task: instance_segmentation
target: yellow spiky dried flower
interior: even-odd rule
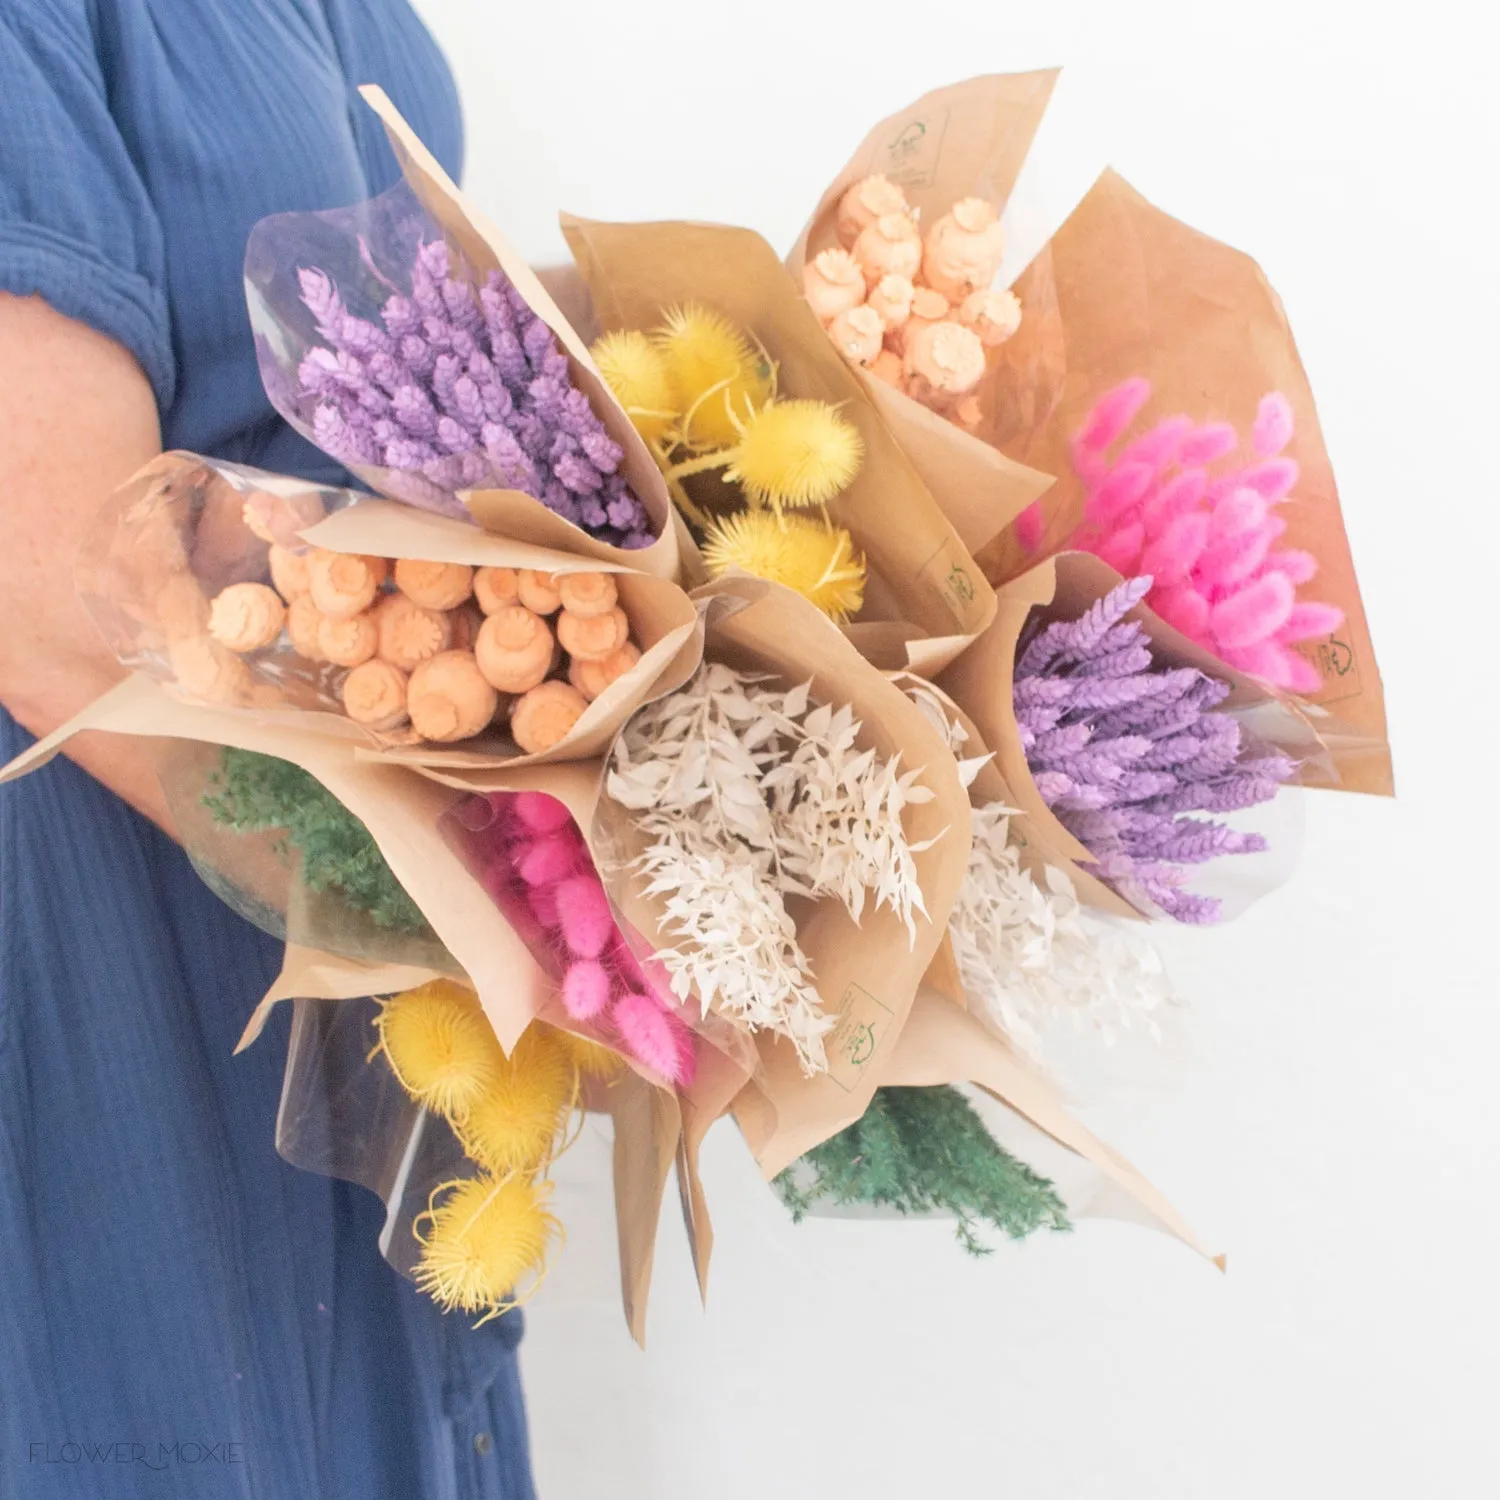
[[[536,1168],[549,1156],[577,1090],[577,1068],[557,1032],[534,1022],[522,1035],[509,1058],[503,1059],[492,1082],[455,1127],[466,1154],[483,1168],[497,1175]]]
[[[662,350],[644,333],[637,331],[618,331],[604,335],[594,343],[590,352],[603,377],[642,438],[650,445],[665,439],[680,415],[668,361]]]
[[[827,402],[799,399],[774,402],[759,410],[743,423],[724,479],[739,483],[752,505],[771,505],[775,510],[825,505],[853,482],[863,459],[863,441],[858,429]]]
[[[543,1206],[551,1186],[519,1176],[498,1179],[482,1176],[471,1179],[450,1181],[435,1188],[426,1210],[413,1227],[422,1249],[415,1275],[415,1284],[448,1311],[485,1312],[482,1322],[513,1307],[515,1290],[526,1277],[544,1273],[548,1243],[562,1226]]]
[[[718,520],[706,536],[704,558],[714,577],[735,570],[773,581],[797,592],[838,623],[844,623],[862,607],[866,568],[848,531],[808,517],[779,515],[760,509]]]
[[[415,1101],[457,1123],[500,1078],[506,1058],[474,992],[449,980],[435,980],[384,1001],[376,1022],[381,1047],[397,1079]]]
[[[668,309],[650,339],[665,361],[677,410],[681,413],[680,436],[685,445],[696,450],[733,447],[739,440],[739,423],[771,399],[775,388],[775,370],[769,360],[738,327],[722,315],[695,302]]]

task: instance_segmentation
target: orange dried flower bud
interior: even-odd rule
[[[906,339],[903,358],[908,391],[919,400],[941,406],[951,405],[974,388],[984,376],[986,365],[983,346],[975,333],[955,322],[943,321],[920,328]]]
[[[344,617],[360,613],[372,604],[388,572],[387,559],[316,549],[309,556],[309,591],[318,608],[326,615]]]
[[[858,261],[846,250],[834,248],[823,251],[804,265],[803,276],[804,296],[817,317],[825,326],[839,314],[859,305],[864,301],[866,289],[864,274]]]
[[[911,313],[916,290],[912,281],[908,277],[892,274],[882,278],[870,292],[867,304],[877,313],[886,329],[898,329],[906,322]]]
[[[632,669],[641,660],[641,651],[632,643],[628,642],[610,656],[600,660],[573,659],[569,666],[568,680],[586,700],[591,702],[603,693],[605,689]]]
[[[403,594],[398,593],[383,597],[373,612],[378,631],[378,653],[381,658],[408,673],[422,662],[449,648],[452,630],[450,618],[444,613],[418,605]]]
[[[489,615],[506,606],[519,601],[519,576],[516,569],[505,567],[482,567],[476,570],[473,581],[475,599],[485,615]]]
[[[588,617],[580,617],[565,611],[559,617],[557,625],[558,642],[571,658],[579,660],[602,660],[614,654],[629,639],[629,624],[624,612],[617,606],[605,614]]]
[[[557,575],[533,570],[520,570],[517,582],[519,602],[534,613],[545,616],[554,613],[561,605]]]
[[[882,350],[886,327],[877,312],[869,306],[862,305],[838,314],[828,326],[828,332],[839,352],[850,362],[863,365],[870,365]]]
[[[515,703],[509,728],[517,745],[524,753],[533,754],[551,749],[570,733],[587,707],[584,697],[568,683],[555,680],[543,683],[529,691]]]
[[[543,618],[518,604],[505,607],[487,618],[476,641],[475,654],[480,671],[491,685],[502,692],[517,693],[526,692],[544,680],[552,667],[555,643],[551,629]]]
[[[325,618],[315,604],[309,594],[303,594],[290,601],[287,611],[286,624],[287,633],[296,652],[310,662],[320,662],[324,660],[319,642],[320,627]]]
[[[344,618],[322,617],[317,625],[317,644],[321,658],[341,666],[354,667],[376,656],[379,642],[379,629],[372,611],[361,614]]]
[[[390,730],[401,726],[406,720],[407,675],[398,668],[377,657],[350,670],[343,683],[342,698],[345,711],[351,719],[373,730]]]
[[[285,605],[276,592],[265,584],[247,582],[230,585],[217,595],[211,606],[208,629],[215,640],[235,652],[250,652],[268,646],[280,635],[285,621]]]
[[[909,213],[908,204],[902,189],[882,175],[876,174],[854,183],[843,195],[837,211],[837,232],[840,242],[850,247],[866,227],[885,215]]]
[[[604,614],[616,606],[618,590],[614,576],[603,572],[581,572],[558,575],[558,590],[562,608],[571,614],[580,617],[589,617]]]
[[[435,610],[455,609],[472,595],[474,569],[469,565],[413,559],[399,559],[394,566],[394,579],[397,589],[417,604]]]
[[[867,289],[873,289],[886,276],[895,274],[913,280],[922,262],[922,243],[913,221],[904,213],[886,214],[865,227],[854,244],[852,253],[864,273]]]
[[[497,691],[483,678],[472,653],[450,649],[419,665],[412,673],[407,688],[407,708],[413,728],[426,740],[444,743],[471,738],[481,732],[493,718],[499,702]]]
[[[273,585],[288,604],[310,591],[309,558],[307,552],[294,552],[278,544],[272,544],[268,550],[267,559]]]

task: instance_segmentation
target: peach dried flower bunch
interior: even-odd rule
[[[978,196],[959,200],[923,233],[901,187],[876,174],[851,185],[839,203],[837,218],[838,245],[815,255],[803,268],[805,298],[845,358],[961,425],[974,428],[982,418],[976,393],[999,348],[1019,330],[1022,307],[1013,293],[991,286],[1003,259],[1004,241],[995,206]]]
[[[776,364],[749,334],[716,311],[693,303],[667,311],[655,329],[615,331],[600,338],[591,350],[598,367],[662,469],[676,505],[701,538],[706,563],[714,577],[735,571],[775,581],[794,590],[841,623],[860,610],[866,567],[848,530],[831,522],[826,506],[853,483],[864,457],[860,431],[829,402],[779,396]],[[684,482],[716,470],[724,482],[714,499],[695,499]],[[741,503],[726,511],[724,498],[737,490]]]
[[[374,732],[408,731],[416,739],[440,744],[468,740],[495,724],[506,726],[522,753],[544,752],[567,736],[592,700],[640,660],[612,574],[601,572],[550,573],[414,559],[390,559],[310,548],[299,553],[276,541],[255,495],[243,508],[247,526],[269,544],[270,583],[240,582],[225,588],[211,602],[208,633],[222,646],[241,655],[264,651],[285,640],[304,661],[344,669],[338,692],[346,715]],[[319,517],[300,516],[296,523],[303,527]]]

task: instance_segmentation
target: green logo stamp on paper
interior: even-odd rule
[[[904,188],[918,188],[932,185],[950,112],[945,107],[932,115],[903,121],[880,149],[871,168]]]
[[[895,1015],[890,1009],[862,987],[851,982],[844,991],[837,1014],[837,1024],[825,1040],[829,1077],[846,1092],[854,1092],[866,1068],[887,1036]]]

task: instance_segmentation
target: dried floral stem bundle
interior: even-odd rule
[[[624,330],[603,336],[592,351],[603,375],[662,468],[676,504],[703,536],[705,561],[714,577],[736,570],[790,587],[840,623],[860,610],[867,571],[848,531],[830,522],[825,507],[855,479],[864,456],[860,431],[829,402],[779,398],[776,365],[750,336],[716,311],[692,303],[669,311],[652,331]],[[743,497],[745,509],[725,515],[698,505],[683,482],[714,470]]]
[[[624,548],[645,548],[653,539],[649,516],[618,470],[624,455],[573,381],[569,365],[550,328],[500,272],[492,270],[477,289],[453,265],[447,244],[437,241],[420,245],[412,265],[409,295],[393,294],[383,306],[380,324],[350,314],[330,277],[312,268],[300,272],[302,296],[326,344],[307,353],[298,370],[304,390],[317,400],[312,419],[315,440],[327,453],[352,467],[382,467],[393,472],[385,487],[395,496],[457,515],[467,514],[453,496],[462,489],[505,488],[523,491],[594,537]]]
[[[868,903],[891,910],[915,941],[916,916],[927,915],[913,857],[931,843],[910,844],[902,826],[903,809],[932,799],[917,770],[902,772],[897,761],[857,747],[861,726],[850,708],[813,704],[807,684],[784,691],[721,664],[709,664],[684,688],[638,713],[617,742],[606,783],[607,796],[629,811],[648,846],[633,863],[648,897],[663,899],[661,933],[673,943],[658,954],[680,998],[691,996],[751,1030],[770,1029],[790,1039],[809,1074],[826,1067],[822,1038],[831,1027],[786,902],[787,897],[837,898],[857,921]]]
[[[1228,685],[1193,668],[1156,668],[1144,630],[1123,618],[1149,591],[1153,580],[1145,577],[1124,582],[1077,620],[1052,623],[1023,639],[1014,679],[1013,700],[1022,745],[1039,793],[1060,820],[1095,856],[1098,876],[1131,900],[1150,902],[1181,922],[1204,923],[1218,919],[1220,902],[1183,889],[1188,868],[1222,855],[1259,852],[1267,846],[1262,835],[1233,830],[1221,821],[1182,817],[1187,812],[1229,813],[1269,801],[1296,768],[1287,756],[1246,744],[1240,723],[1230,714],[1212,711],[1229,693]]]
[[[776,1189],[798,1222],[821,1203],[886,1207],[904,1215],[942,1213],[956,1217],[955,1235],[968,1254],[982,1256],[992,1252],[976,1231],[985,1224],[1018,1241],[1041,1229],[1065,1231],[1071,1228],[1064,1203],[1052,1183],[1012,1156],[996,1142],[969,1101],[955,1088],[939,1086],[879,1088],[863,1118],[809,1152],[775,1180]]]
[[[1151,395],[1150,382],[1134,378],[1103,395],[1070,444],[1071,461],[1087,495],[1084,524],[1070,544],[1095,553],[1122,573],[1150,574],[1154,581],[1147,601],[1162,618],[1230,664],[1285,689],[1311,693],[1320,687],[1320,673],[1294,646],[1336,630],[1344,618],[1338,607],[1296,598],[1298,588],[1315,577],[1319,561],[1307,551],[1278,546],[1288,524],[1278,513],[1298,479],[1298,464],[1284,453],[1293,436],[1293,413],[1285,396],[1275,391],[1262,399],[1250,433],[1250,461],[1216,471],[1212,466],[1234,455],[1240,441],[1233,426],[1223,421],[1198,425],[1185,415],[1170,416],[1110,454]]]
[[[1029,1056],[1039,1057],[1044,1033],[1058,1019],[1078,1030],[1091,1029],[1109,1044],[1121,1030],[1142,1025],[1157,1035],[1154,1013],[1175,1000],[1156,949],[1132,933],[1083,907],[1066,872],[1048,865],[1039,884],[1021,862],[1019,845],[1010,838],[1010,819],[1020,814],[1000,801],[977,802],[971,811],[972,840],[966,876],[952,911],[948,930],[965,992],[981,1014]],[[990,754],[968,755],[970,735],[933,690],[914,680],[905,692],[946,739],[966,786],[973,787]]]

